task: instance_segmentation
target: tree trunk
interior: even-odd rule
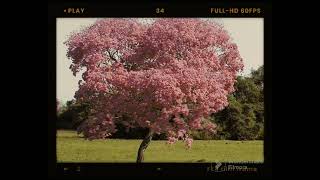
[[[144,158],[144,152],[150,143],[152,139],[153,134],[152,130],[149,130],[148,134],[146,136],[143,140],[139,148],[137,158],[137,163],[139,163],[143,162]]]

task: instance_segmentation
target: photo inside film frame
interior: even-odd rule
[[[56,42],[56,60],[57,120],[56,124],[57,134],[56,148],[57,162],[62,163],[70,162],[77,163],[143,163],[164,163],[177,162],[181,163],[242,162],[264,163],[264,85],[263,18],[56,18],[57,37]]]

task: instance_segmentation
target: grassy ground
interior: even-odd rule
[[[237,141],[215,140],[195,140],[191,149],[186,149],[184,142],[178,142],[173,145],[166,144],[166,141],[152,141],[145,152],[145,162],[241,162],[245,161],[256,162],[263,162],[263,141]],[[89,141],[79,136],[73,131],[65,131],[59,130],[57,133],[57,161],[60,162],[135,162],[137,153],[141,140],[130,140],[114,139]]]

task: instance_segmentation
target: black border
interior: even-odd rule
[[[49,2],[48,5],[48,99],[48,177],[85,177],[92,176],[96,177],[105,176],[146,176],[169,175],[198,176],[233,177],[242,177],[247,179],[253,177],[260,177],[270,178],[272,174],[272,130],[271,126],[272,120],[271,101],[272,93],[271,95],[272,86],[271,82],[272,68],[272,25],[271,2],[267,3],[263,1],[251,0],[253,1],[230,1],[226,2],[221,0],[209,2],[188,3],[184,2],[179,3],[167,2],[153,2],[149,1],[143,4],[139,2],[128,2],[125,4],[121,2],[88,2],[83,0],[79,0],[77,3],[64,0],[59,2]],[[56,118],[56,18],[63,17],[226,17],[226,15],[213,15],[209,13],[209,7],[231,7],[246,8],[251,7],[262,8],[263,12],[259,15],[247,15],[227,16],[230,17],[260,17],[264,18],[264,64],[265,70],[264,74],[265,90],[265,128],[264,151],[264,163],[256,164],[240,164],[250,167],[258,167],[258,172],[254,173],[244,172],[246,173],[234,172],[230,172],[218,173],[207,171],[207,168],[215,164],[207,163],[145,163],[141,164],[129,163],[56,163],[56,130],[55,126]],[[82,15],[69,15],[63,12],[64,9],[70,7],[85,7],[88,11]],[[159,15],[154,12],[156,7],[165,8],[166,12],[164,15]],[[81,170],[78,172],[79,166]]]

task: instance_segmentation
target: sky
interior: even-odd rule
[[[263,65],[263,29],[263,18],[211,18],[215,21],[223,25],[230,35],[233,40],[238,46],[239,51],[244,63],[244,71],[239,75],[246,75],[250,73],[252,69],[256,69],[262,65]],[[75,92],[78,90],[78,82],[81,78],[81,74],[78,74],[75,78],[69,68],[71,64],[71,60],[67,58],[66,54],[67,52],[67,47],[62,43],[67,40],[69,35],[73,32],[81,30],[81,28],[92,25],[96,20],[98,18],[57,18],[57,32],[56,46],[57,48],[57,59],[56,63],[57,69],[57,99],[64,103],[69,100],[72,100]]]

